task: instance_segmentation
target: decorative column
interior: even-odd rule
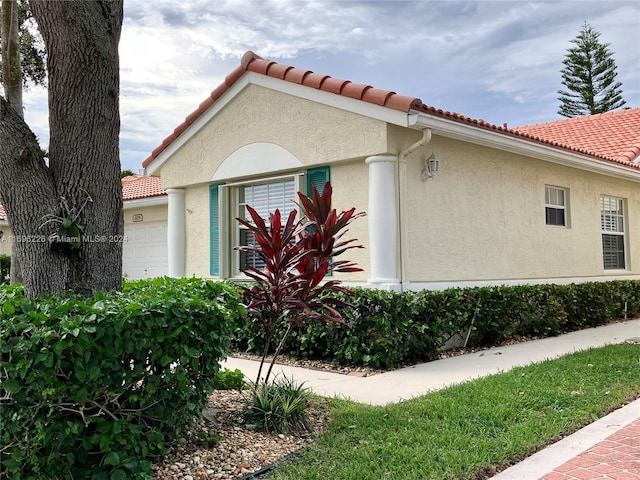
[[[168,217],[167,232],[168,254],[168,275],[172,277],[185,277],[185,258],[186,236],[185,213],[185,189],[167,189],[168,199]]]
[[[371,276],[368,281],[373,286],[390,290],[400,289],[400,283],[397,277],[397,257],[398,253],[397,244],[398,229],[396,183],[395,179],[396,155],[377,155],[366,158],[366,163],[369,167],[369,197],[367,214],[369,226],[369,244]]]

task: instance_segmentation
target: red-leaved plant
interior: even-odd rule
[[[355,212],[355,208],[339,213],[331,207],[332,187],[327,181],[321,195],[313,185],[311,198],[298,192],[299,205],[304,217],[296,221],[297,211],[292,210],[283,226],[279,209],[270,215],[268,227],[263,218],[251,207],[246,206],[253,222],[240,218],[236,219],[253,234],[256,244],[236,247],[239,251],[251,252],[261,258],[265,265],[262,270],[249,266],[242,271],[257,283],[251,287],[242,287],[248,303],[247,310],[261,324],[265,334],[265,344],[255,386],[259,384],[263,368],[270,346],[281,326],[286,325],[286,329],[276,348],[263,383],[267,384],[274,365],[293,327],[303,325],[308,319],[345,324],[342,316],[334,307],[349,306],[345,302],[322,295],[329,291],[350,293],[336,280],[323,281],[329,272],[357,272],[362,270],[352,261],[335,259],[352,248],[364,248],[353,239],[343,240],[347,226],[354,220],[366,214]]]

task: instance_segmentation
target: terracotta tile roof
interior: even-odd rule
[[[616,160],[622,163],[635,161],[640,155],[640,107],[581,117],[560,120],[552,122],[519,127],[513,129],[534,137],[540,137],[550,141],[573,146],[581,150]]]
[[[161,187],[160,178],[138,175],[133,175],[122,178],[123,194],[123,201],[154,197],[166,195],[166,192]]]
[[[124,201],[148,198],[166,195],[166,191],[161,188],[161,179],[158,177],[153,177],[138,175],[126,176],[121,180],[123,188],[123,199]],[[0,203],[0,220],[6,220],[6,215],[4,207]]]
[[[283,65],[265,59],[248,50],[242,57],[240,65],[228,75],[225,79],[179,126],[143,161],[142,166],[146,167],[201,115],[246,72],[253,72],[290,82],[375,104],[403,112],[418,111],[448,120],[473,126],[481,129],[494,131],[508,136],[520,138],[587,155],[597,158],[623,164],[630,167],[640,169],[640,165],[607,156],[603,154],[584,150],[581,147],[543,138],[503,126],[497,126],[480,119],[473,119],[464,115],[439,109],[425,104],[418,98],[400,95],[392,91],[378,89],[368,85],[354,83],[290,66]]]

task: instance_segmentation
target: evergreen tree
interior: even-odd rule
[[[599,42],[600,33],[585,22],[580,33],[575,39],[571,40],[576,46],[568,49],[566,57],[563,61],[564,67],[561,71],[562,77],[562,83],[568,90],[558,90],[560,103],[559,114],[566,117],[575,117],[585,115],[602,113],[619,108],[627,103],[622,97],[621,82],[615,82],[617,68],[608,44],[603,44]]]

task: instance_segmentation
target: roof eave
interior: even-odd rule
[[[343,110],[396,125],[406,127],[410,126],[407,112],[336,94],[253,72],[248,71],[234,82],[223,94],[185,128],[161,151],[145,166],[145,175],[153,176],[159,174],[161,166],[235,97],[249,85],[255,85]]]
[[[135,208],[147,207],[159,205],[164,205],[168,204],[168,198],[167,194],[157,195],[157,196],[135,199],[127,200],[123,201],[123,209],[125,210]]]
[[[640,183],[640,170],[630,165],[618,164],[611,160],[602,159],[577,152],[573,152],[562,148],[537,142],[533,139],[524,138],[514,135],[510,135],[503,131],[496,131],[480,128],[474,125],[466,125],[460,122],[444,119],[437,116],[417,112],[414,122],[416,128],[431,128],[433,133],[446,137],[464,141],[531,157],[541,160],[597,173]]]

